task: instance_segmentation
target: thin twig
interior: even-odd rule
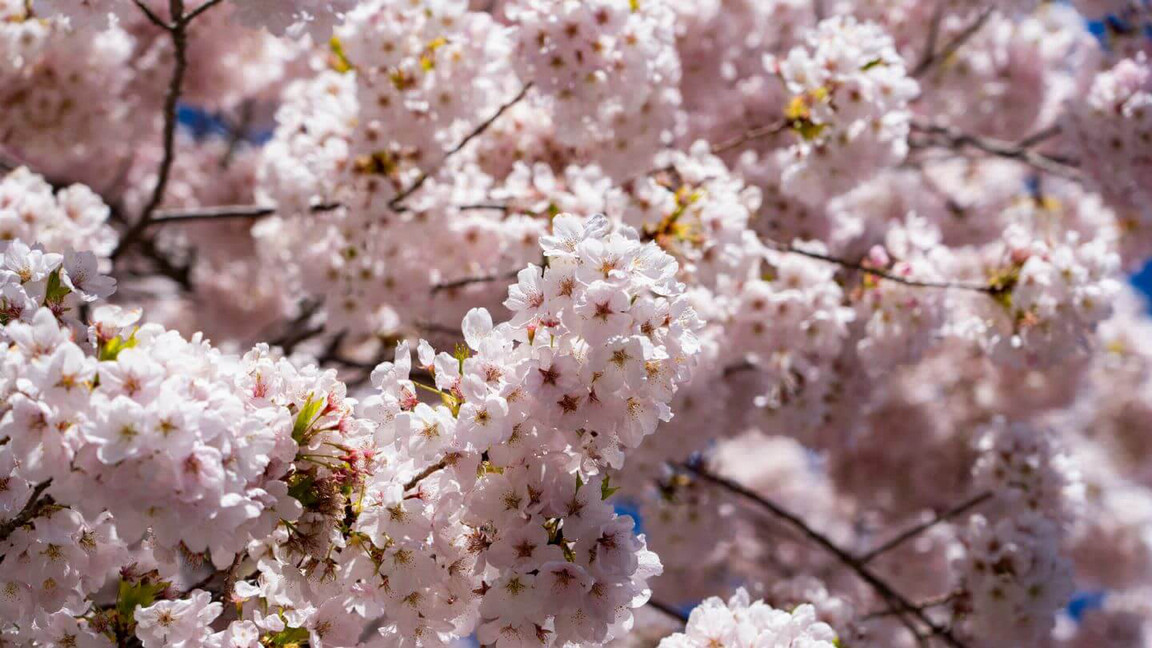
[[[747,143],[747,142],[781,133],[788,127],[789,122],[785,120],[778,123],[760,127],[749,130],[736,137],[713,146],[711,150],[712,154],[719,155]]]
[[[809,540],[829,553],[854,572],[880,595],[927,627],[933,635],[937,635],[954,648],[964,648],[964,644],[947,628],[936,623],[906,598],[854,556],[821,533],[813,529],[801,518],[773,502],[729,479],[715,475],[696,465],[684,462],[680,467],[708,482],[730,491],[752,502],[786,523]]]
[[[915,605],[918,609],[925,610],[946,605],[952,602],[962,594],[959,592],[951,592],[949,593]],[[895,609],[887,609],[869,613],[861,617],[861,621],[867,621],[873,619],[902,614],[901,610]]]
[[[173,27],[165,22],[156,14],[141,0],[134,0],[135,5],[142,11],[149,21],[153,23],[156,26],[166,31],[170,31]]]
[[[893,274],[889,272],[866,266],[859,262],[855,262],[768,239],[764,239],[765,244],[777,251],[796,254],[837,265],[846,268],[905,285],[915,287],[946,289],[955,289],[992,294],[996,294],[996,289],[988,285],[965,283],[918,280]]]
[[[924,135],[929,141],[925,143],[909,141],[912,148],[924,148],[941,147],[955,149],[972,148],[991,155],[1021,162],[1041,171],[1079,181],[1080,175],[1076,167],[1068,162],[1043,155],[1031,149],[1030,144],[1009,142],[973,135],[948,126],[913,122],[911,128],[913,133]],[[1038,142],[1053,135],[1041,132],[1029,137],[1027,141]]]
[[[509,205],[496,204],[470,204],[460,205],[456,207],[457,210],[462,211],[490,210],[497,211],[502,211],[506,212],[510,210]]]
[[[1040,130],[1020,140],[1016,145],[1021,148],[1031,148],[1047,140],[1060,134],[1062,129],[1060,124],[1054,124],[1046,128]]]
[[[436,294],[443,291],[451,290],[475,284],[496,282],[503,281],[509,281],[516,278],[519,270],[515,270],[495,274],[464,278],[436,284],[432,286],[431,293]]]
[[[914,77],[920,77],[927,73],[937,64],[948,59],[954,54],[973,36],[981,29],[993,13],[994,9],[990,7],[980,13],[978,17],[970,24],[955,36],[938,52],[930,52],[910,74]]]
[[[16,530],[34,519],[48,506],[53,502],[51,497],[40,499],[44,492],[50,485],[52,480],[50,479],[36,485],[25,505],[18,514],[0,525],[0,542],[4,541]]]
[[[269,346],[281,347],[285,355],[291,354],[297,345],[324,332],[324,326],[308,326],[310,320],[321,310],[322,302],[318,300],[306,299],[300,303],[298,314],[289,321],[275,327],[281,331],[274,337],[271,332],[261,335],[261,339],[271,338]]]
[[[404,484],[404,491],[410,490],[416,487],[422,480],[435,473],[445,468],[450,465],[450,461],[448,457],[444,457],[435,463],[430,465]]]
[[[475,128],[441,158],[439,162],[421,173],[413,183],[405,189],[399,192],[389,203],[389,207],[394,210],[400,210],[404,200],[420,189],[431,176],[439,172],[445,162],[461,150],[474,139],[482,134],[496,122],[504,113],[523,99],[534,84],[530,82],[523,86],[514,98],[504,104],[492,115],[481,123]]]
[[[985,502],[993,497],[993,492],[984,492],[942,513],[937,514],[931,519],[916,525],[910,528],[858,558],[861,564],[866,564],[885,553],[941,523],[963,514]]]
[[[184,20],[187,23],[191,21],[212,7],[222,2],[222,0],[209,0],[196,9],[188,13]]]

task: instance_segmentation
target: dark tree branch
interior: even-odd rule
[[[204,4],[188,13],[185,19],[185,23],[190,22],[209,9],[221,3],[223,0],[208,0]]]
[[[0,542],[5,541],[17,529],[27,524],[37,517],[48,507],[53,503],[51,497],[40,498],[53,480],[49,479],[36,485],[23,508],[12,518],[0,524]]]
[[[932,15],[925,47],[920,60],[915,69],[918,70],[927,65],[929,65],[932,58],[935,54],[945,10],[945,0],[937,0]]]
[[[286,356],[291,354],[299,344],[320,335],[324,332],[324,325],[308,326],[309,321],[320,311],[321,303],[317,301],[310,301],[302,307],[300,314],[287,323],[283,332],[280,336],[269,342],[270,346],[280,346]]]
[[[193,12],[185,15],[184,0],[168,0],[172,21],[170,25],[164,24],[141,0],[135,2],[150,20],[167,31],[173,45],[174,66],[164,102],[163,155],[157,173],[157,179],[150,197],[137,221],[125,233],[111,256],[113,261],[138,240],[150,224],[154,212],[163,201],[176,155],[175,136],[178,122],[177,109],[188,65],[188,27],[192,20],[220,2],[220,0],[210,0]]]
[[[464,148],[469,143],[489,129],[505,112],[524,99],[533,84],[529,82],[523,86],[516,96],[504,104],[492,115],[481,123],[443,156],[438,163],[434,164],[430,169],[423,171],[412,184],[398,193],[389,203],[390,208],[397,211],[402,210],[402,203],[409,197],[423,186],[430,177],[438,172],[448,160]]]
[[[510,206],[506,205],[491,203],[493,204],[472,204],[460,205],[455,208],[461,211],[475,211],[484,210],[501,211],[506,212],[510,210]]]
[[[965,283],[942,282],[934,281],[923,281],[896,275],[886,271],[866,266],[861,263],[835,257],[825,254],[808,250],[789,244],[785,244],[769,239],[764,239],[765,244],[774,249],[781,252],[796,254],[810,258],[838,265],[842,267],[905,285],[915,287],[945,289],[956,289],[991,294],[996,294],[996,289],[988,285]]]
[[[254,220],[275,214],[278,208],[272,206],[250,205],[225,205],[223,206],[202,207],[187,209],[157,210],[148,224],[150,226],[159,224],[204,221],[209,220],[250,219]],[[337,203],[322,203],[309,208],[314,213],[332,211],[342,207]]]
[[[903,612],[926,626],[934,636],[938,636],[954,648],[965,648],[964,644],[947,628],[936,623],[923,611],[901,594],[858,559],[824,535],[810,527],[804,520],[784,508],[735,482],[726,478],[715,475],[692,463],[683,463],[680,467],[706,481],[747,499],[785,523],[813,543],[826,551],[855,573],[881,596]],[[916,636],[921,635],[910,627]]]
[[[422,480],[435,473],[451,465],[449,458],[445,457],[435,463],[428,466],[407,482],[404,484],[404,492],[408,491],[416,487]]]
[[[787,129],[789,125],[789,121],[781,121],[781,122],[748,130],[740,135],[731,139],[712,146],[711,151],[713,155],[719,155],[743,145],[748,142],[778,134]]]
[[[687,624],[689,615],[669,604],[654,598],[650,598],[647,605],[671,618],[676,620],[683,625]]]
[[[125,236],[121,243],[120,249],[126,247],[126,243],[137,238],[149,225],[187,221],[232,218],[255,219],[274,214],[276,207],[254,205],[209,207],[184,210],[156,210],[159,200],[151,201],[145,211],[146,217],[142,218]],[[462,150],[471,141],[485,132],[509,109],[524,99],[533,84],[529,83],[524,85],[517,95],[480,124],[451,149],[431,168],[422,172],[412,184],[398,193],[389,203],[389,207],[396,211],[404,211],[403,202],[422,187],[430,177],[436,174],[450,158]],[[464,205],[459,208],[465,210],[489,209],[507,211],[508,207],[501,205]],[[311,208],[313,212],[331,211],[342,206],[335,203],[324,203]],[[162,165],[162,177],[166,177]]]
[[[431,290],[432,294],[436,294],[440,292],[450,290],[475,284],[515,280],[520,270],[514,270],[505,272],[488,275],[464,278],[436,284],[432,286]]]
[[[133,0],[135,5],[140,9],[151,23],[163,30],[168,31],[173,27],[165,22],[156,14],[141,0]]]
[[[1056,134],[1047,129],[1029,137],[1019,143],[1008,142],[969,134],[951,127],[917,122],[912,123],[912,133],[924,136],[925,142],[910,141],[911,148],[947,148],[955,150],[970,148],[994,156],[1018,161],[1043,172],[1074,180],[1080,180],[1080,174],[1075,165],[1066,161],[1044,155],[1033,150],[1032,146]]]
[[[984,492],[944,512],[937,514],[931,519],[910,528],[858,558],[861,564],[866,564],[883,554],[939,524],[961,515],[991,499],[994,495],[990,492]]]
[[[960,596],[960,592],[952,592],[917,604],[916,607],[921,610],[926,610],[947,605],[954,601]],[[864,621],[902,614],[900,609],[887,609],[869,613],[860,618]]]

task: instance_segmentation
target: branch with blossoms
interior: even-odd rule
[[[884,598],[890,601],[904,614],[909,615],[929,629],[930,636],[937,636],[954,648],[963,648],[966,644],[959,640],[949,628],[939,624],[928,617],[924,610],[907,599],[867,566],[865,560],[855,556],[809,525],[801,518],[777,504],[729,479],[713,474],[696,463],[681,463],[679,467],[707,482],[731,492],[751,502],[800,533],[806,538],[827,552],[852,571]],[[917,638],[922,637],[912,629]]]
[[[1082,2],[904,0],[895,14],[857,3],[374,0],[40,0],[0,3],[0,168],[0,610],[0,644],[207,648],[452,644],[471,637],[482,646],[720,645],[733,636],[750,645],[1083,645],[1152,625],[1134,600],[1147,587],[1148,521],[1130,512],[1152,502],[1143,445],[1126,437],[1152,407],[1152,353],[1139,342],[1149,320],[1123,280],[1152,256],[1152,194],[1147,189],[1152,79],[1133,8]],[[1055,630],[1075,591],[1107,589],[1108,603]],[[1104,49],[1084,30],[1085,18],[1110,25]]]
[[[978,494],[959,504],[945,511],[935,514],[932,518],[914,526],[899,534],[859,557],[860,564],[866,564],[937,526],[969,512],[992,499],[995,494],[988,492]]]
[[[521,102],[533,87],[532,81],[524,84],[516,95],[510,100],[500,105],[495,112],[475,127],[428,169],[423,169],[415,180],[389,201],[389,207],[396,212],[404,209],[403,203],[423,186],[429,178],[437,174],[442,169],[446,162],[462,150],[472,141],[483,134],[494,124],[510,109]]]
[[[768,239],[763,239],[764,244],[771,249],[782,252],[798,255],[839,266],[843,268],[911,287],[922,288],[949,289],[983,293],[994,296],[1003,290],[1000,286],[960,282],[932,281],[920,280],[913,277],[894,274],[888,271],[870,266],[865,263],[853,261],[837,257],[813,250],[806,249],[795,244],[787,244]]]
[[[125,235],[120,244],[122,248],[134,240],[147,228],[166,224],[237,219],[242,220],[257,219],[276,214],[276,206],[245,205],[227,205],[184,209],[156,210],[157,205],[163,200],[164,187],[174,154],[172,150],[172,136],[169,132],[166,119],[165,138],[165,156],[155,191],[140,220]],[[470,142],[484,133],[508,110],[523,100],[533,85],[528,83],[510,100],[503,104],[490,116],[475,127],[450,149],[431,168],[423,170],[412,183],[400,191],[389,203],[389,207],[395,211],[405,211],[403,203],[441,169],[446,162],[466,147]],[[179,96],[179,86],[182,81],[183,67],[178,63],[172,82],[172,111],[174,121],[175,102]],[[340,209],[341,204],[326,202],[310,206],[310,212],[319,213]],[[184,29],[191,18],[203,11],[204,7],[183,20],[166,27],[176,40],[176,28]],[[491,206],[464,206],[460,209],[485,209]]]

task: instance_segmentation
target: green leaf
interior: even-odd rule
[[[270,646],[287,648],[295,646],[301,646],[306,645],[310,638],[308,631],[305,629],[292,627],[288,627],[283,630],[274,634],[265,635],[262,639],[261,643],[265,646]]]
[[[49,276],[45,296],[44,305],[55,304],[61,303],[66,296],[71,293],[71,289],[64,285],[61,279],[61,269],[57,268]]]
[[[606,474],[604,479],[601,484],[601,495],[602,501],[607,499],[620,490],[620,487],[610,487],[610,476]]]
[[[293,438],[297,443],[302,445],[306,439],[308,433],[316,421],[322,408],[326,402],[325,399],[318,399],[314,400],[310,397],[299,411],[295,420],[293,431]]]
[[[139,341],[135,337],[135,329],[132,334],[127,339],[117,336],[100,345],[98,351],[98,359],[101,361],[115,361],[122,350],[135,347]]]
[[[807,119],[797,119],[792,121],[790,125],[791,129],[802,137],[805,141],[812,141],[819,138],[827,127],[827,124],[817,124]]]
[[[134,613],[137,607],[148,607],[155,603],[158,596],[168,587],[169,583],[162,581],[150,581],[146,580],[135,583],[122,580],[119,585],[116,607],[117,612],[121,620],[129,624],[134,623]]]
[[[334,70],[340,73],[346,73],[354,69],[354,67],[347,57],[341,41],[338,37],[334,36],[329,40],[329,45],[332,52],[334,60],[331,65]]]
[[[860,68],[862,71],[866,71],[876,67],[884,65],[885,61],[881,58],[877,58],[870,61]]]
[[[463,343],[457,343],[454,350],[454,356],[458,361],[460,374],[463,375],[464,371],[464,361],[471,357],[471,351],[467,345]]]

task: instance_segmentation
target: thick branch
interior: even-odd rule
[[[825,550],[854,572],[879,594],[905,613],[910,615],[923,624],[935,635],[939,636],[953,648],[963,648],[964,644],[952,634],[949,629],[936,623],[922,610],[897,591],[858,559],[821,533],[813,529],[802,519],[784,508],[731,480],[712,474],[706,470],[690,463],[680,465],[684,469],[706,481],[730,491],[756,504],[762,509],[783,521],[810,541]]]
[[[993,492],[984,492],[942,513],[937,514],[931,519],[910,528],[858,558],[861,564],[866,564],[883,554],[939,524],[961,515],[985,502],[993,497]]]
[[[431,176],[437,173],[449,159],[460,151],[474,139],[482,134],[489,128],[509,109],[524,99],[533,84],[530,82],[525,84],[515,97],[501,106],[494,114],[480,124],[444,155],[440,161],[427,170],[423,171],[411,185],[396,195],[389,203],[389,207],[395,210],[401,210],[403,201],[421,188]]]
[[[40,515],[44,509],[52,504],[52,497],[40,498],[51,483],[50,479],[36,485],[25,505],[16,516],[0,524],[0,542],[4,541],[17,529],[27,524]]]
[[[918,70],[929,64],[930,60],[935,56],[936,49],[945,12],[945,0],[937,0],[930,22],[927,38],[921,58],[915,69]]]
[[[157,210],[147,226],[168,223],[192,222],[209,220],[252,219],[257,219],[277,213],[277,208],[273,206],[249,205],[227,205],[223,206],[203,207],[187,209]],[[342,206],[337,203],[323,203],[310,207],[313,213],[332,211]]]
[[[166,30],[173,44],[174,67],[164,101],[163,154],[157,173],[157,178],[152,193],[139,218],[126,232],[111,256],[114,260],[140,238],[150,223],[154,212],[163,201],[175,159],[175,136],[178,122],[177,109],[187,71],[188,27],[192,20],[213,6],[219,4],[221,0],[210,0],[193,12],[185,16],[184,0],[168,0],[172,22],[169,26],[165,24],[141,2],[135,2],[151,21]]]
[[[681,624],[687,624],[688,618],[688,614],[667,603],[654,598],[650,598],[647,605],[671,618],[676,620]]]

